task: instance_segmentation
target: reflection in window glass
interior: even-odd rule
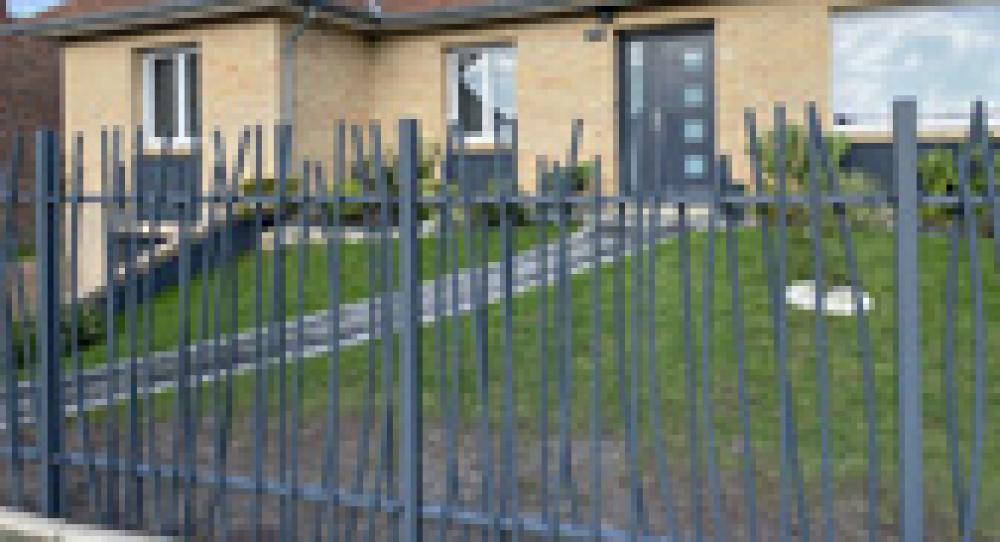
[[[694,48],[690,49],[686,49],[683,54],[683,64],[686,71],[691,72],[697,72],[701,70],[703,65],[704,55],[703,50],[699,48]]]
[[[912,96],[917,99],[920,128],[927,129],[967,126],[972,101],[981,98],[989,104],[989,114],[994,123],[1000,118],[1000,110],[997,106],[1000,90],[1000,43],[997,39],[997,29],[1000,25],[1000,6],[995,2],[939,2],[939,6],[898,9],[891,8],[836,13],[832,16],[830,38],[833,117],[836,124],[864,129],[891,130],[891,103],[896,96]]]
[[[692,84],[694,85],[689,85],[684,88],[684,103],[686,107],[699,107],[703,105],[704,101],[704,93],[702,85],[698,84]]]
[[[704,177],[705,171],[705,159],[703,155],[685,155],[684,169],[685,177],[689,179],[696,179]]]
[[[641,113],[643,109],[644,101],[643,52],[643,42],[635,41],[630,43],[630,72],[629,76],[630,86],[630,112],[633,116]]]
[[[449,72],[448,79],[450,106],[449,121],[458,124],[467,138],[490,142],[496,138],[502,141],[510,141],[512,134],[510,122],[516,118],[516,88],[515,83],[516,53],[512,47],[485,47],[454,50],[448,54]],[[498,114],[502,122],[497,126],[496,119]]]
[[[686,143],[700,143],[703,141],[704,133],[704,124],[702,119],[686,119],[684,126],[684,139]]]

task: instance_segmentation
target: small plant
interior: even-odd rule
[[[954,151],[939,146],[922,155],[918,162],[918,177],[922,191],[927,195],[936,196],[961,195],[961,188]],[[987,181],[981,152],[976,152],[970,158],[969,182],[972,195],[981,196],[986,194]],[[923,205],[921,209],[921,217],[925,225],[932,228],[945,226],[953,212],[961,212],[957,209],[939,205]],[[994,162],[994,180],[1000,179],[1000,159]],[[981,215],[986,211],[981,207],[976,210]]]
[[[826,186],[827,170],[811,161],[817,158],[810,148],[809,134],[805,127],[790,124],[785,130],[784,151],[784,167],[787,193],[791,195],[808,195],[813,165],[817,166],[817,182],[822,186]],[[814,247],[812,235],[810,208],[806,205],[790,205],[785,214],[787,229],[788,278],[792,281],[815,279],[814,262]],[[825,281],[829,284],[844,284],[847,280],[846,271],[843,267],[842,252],[833,209],[824,205],[820,221],[821,237],[819,241],[823,259]],[[765,177],[765,192],[772,194],[778,194],[778,166],[780,158],[777,151],[777,133],[772,131],[765,135],[761,144],[760,160]],[[824,149],[827,167],[833,168],[839,179],[843,177],[840,171],[840,163],[850,147],[849,141],[842,135],[824,136]],[[772,205],[768,209],[767,220],[774,226],[777,222],[776,208]]]
[[[79,352],[85,351],[106,341],[106,327],[104,315],[104,307],[93,304],[84,303],[77,306],[76,323],[76,346]],[[37,337],[37,326],[36,321],[29,319],[14,321],[11,333],[13,352],[13,358],[18,368],[23,370],[34,364],[37,359],[38,350]],[[68,307],[64,307],[60,316],[60,327],[59,338],[61,345],[60,355],[68,356],[73,347],[73,329],[72,314]]]
[[[240,198],[278,198],[281,180],[272,178],[262,178],[259,183],[260,188],[258,192],[258,179],[249,179],[240,184],[239,193]],[[301,182],[298,178],[285,178],[283,196],[287,198],[296,197],[299,193]],[[252,216],[256,211],[256,204],[243,202],[236,205],[235,212],[237,216],[242,217]],[[262,213],[269,216],[274,214],[275,205],[269,202],[261,204]],[[286,218],[296,212],[297,206],[292,203],[286,203],[283,209],[283,213]]]
[[[539,191],[541,195],[554,196],[559,194],[560,183],[565,183],[565,197],[578,196],[593,190],[592,181],[594,164],[587,162],[583,162],[571,168],[562,168],[544,173],[539,181]],[[562,212],[567,216],[573,215],[574,204],[566,203]]]

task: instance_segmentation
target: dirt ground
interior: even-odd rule
[[[248,488],[227,488],[224,500],[214,477],[217,434],[213,421],[206,417],[197,432],[177,435],[171,422],[156,422],[153,465],[173,464],[175,450],[184,466],[187,451],[194,453],[200,483],[190,492],[185,491],[185,482],[168,476],[141,478],[143,513],[138,522],[134,516],[137,478],[122,474],[114,482],[100,466],[93,472],[85,466],[69,467],[66,495],[70,521],[106,524],[102,511],[108,501],[107,486],[117,482],[119,492],[111,502],[119,513],[115,526],[161,534],[181,535],[185,523],[191,539],[206,539],[250,540],[257,524],[264,540],[280,540],[280,499],[269,495],[262,498],[260,515],[256,515],[252,481],[254,439],[253,418],[236,419],[229,442],[227,473],[233,477],[246,477]],[[332,511],[326,503],[300,501],[286,510],[295,511],[296,539],[313,540],[326,533],[333,524],[347,540],[392,540],[394,515],[341,507]],[[601,441],[601,525],[626,532],[631,523],[630,458],[624,438],[608,438]],[[541,441],[526,430],[519,430],[514,456],[519,514],[540,521],[544,475],[541,468]],[[594,488],[591,483],[592,460],[590,435],[576,435],[570,446],[574,492],[561,492],[564,504],[561,519],[581,529],[589,529]],[[456,434],[458,508],[468,513],[482,509],[483,474],[479,432],[473,427],[464,427]],[[299,481],[308,501],[322,487],[326,419],[318,417],[303,420],[299,440]],[[446,503],[448,434],[437,425],[425,427],[424,464],[424,499],[430,505]],[[667,536],[671,531],[660,494],[655,457],[646,449],[635,462],[640,479],[646,533]],[[861,484],[841,483],[836,490],[835,519],[837,540],[866,540],[864,491]],[[759,540],[777,539],[777,463],[771,458],[759,457],[758,461],[757,494]],[[694,539],[694,524],[687,456],[669,456],[670,484],[680,539]],[[721,474],[722,513],[730,539],[745,540],[748,534],[742,478],[738,469],[726,469]],[[37,510],[37,464],[26,461],[22,466],[23,499],[14,492],[10,457],[0,457],[0,504]],[[360,418],[341,420],[338,486],[353,494],[363,428]],[[379,467],[394,467],[380,460],[380,423],[374,423],[368,439],[369,452],[364,481],[365,493],[373,493]],[[484,529],[430,521],[425,526],[427,540],[480,538]],[[269,482],[279,481],[278,419],[269,419],[265,453],[265,471]],[[501,497],[507,482],[502,476],[498,427],[493,427],[493,510],[504,509]],[[954,539],[953,523],[928,511],[929,540]],[[557,488],[559,439],[548,439],[549,503]],[[819,537],[821,512],[817,491],[806,490],[811,538]],[[90,425],[91,450],[102,454],[106,449],[106,425],[100,420]],[[126,426],[118,427],[119,460],[128,465],[130,441]],[[712,533],[712,511],[707,487],[703,489],[702,520],[706,535]],[[84,452],[78,424],[68,427],[67,445],[71,452]],[[895,539],[896,526],[891,522],[883,522],[878,540]],[[143,443],[141,463],[150,459],[148,442]],[[524,533],[524,539],[544,539],[547,535]],[[567,495],[574,495],[576,519]],[[884,490],[882,499],[889,499],[893,492]],[[892,511],[884,511],[882,518],[893,518]]]

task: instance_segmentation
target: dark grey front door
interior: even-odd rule
[[[656,31],[622,35],[620,43],[619,134],[620,178],[625,191],[663,186],[670,190],[702,191],[711,189],[715,152],[714,97],[714,66],[713,29],[709,26],[679,26],[660,29]]]

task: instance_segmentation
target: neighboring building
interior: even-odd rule
[[[715,155],[731,154],[737,180],[748,180],[744,125],[744,109],[756,107],[761,132],[769,128],[773,104],[785,102],[790,122],[801,123],[806,102],[816,101],[827,125],[864,129],[864,140],[873,145],[885,144],[889,84],[874,89],[867,83],[896,73],[864,71],[870,61],[904,64],[910,60],[885,58],[885,47],[858,48],[857,14],[886,3],[874,0],[639,1],[619,0],[314,0],[186,0],[69,0],[69,5],[9,27],[6,31],[50,37],[62,43],[65,133],[82,132],[88,141],[84,158],[85,184],[92,191],[100,184],[99,132],[102,126],[123,126],[122,156],[133,153],[130,129],[144,126],[143,161],[153,164],[171,133],[171,149],[208,180],[213,149],[197,143],[217,128],[226,136],[230,156],[241,128],[259,123],[269,130],[284,118],[294,125],[294,156],[330,161],[333,123],[339,118],[355,124],[381,119],[386,149],[394,144],[396,119],[420,118],[425,142],[442,145],[449,120],[464,126],[468,145],[482,157],[505,153],[510,134],[493,125],[493,112],[518,119],[518,176],[522,189],[534,189],[536,156],[565,157],[573,119],[584,120],[581,156],[604,156],[607,189],[627,188],[650,179],[656,155],[661,157],[667,183],[708,187]],[[872,27],[898,34],[907,24],[893,24],[893,13],[878,12]],[[638,144],[654,125],[663,127],[663,146],[653,152],[651,136]],[[885,103],[881,111],[857,111],[852,96],[864,104]],[[273,152],[262,157],[266,177],[274,174]],[[301,35],[297,31],[307,13],[313,14]],[[643,111],[639,124],[629,118]]]
[[[40,128],[60,129],[61,125],[60,112],[60,68],[58,47],[49,41],[26,37],[3,36],[0,31],[0,126],[0,170],[10,166],[14,144],[14,134],[21,134],[22,150],[17,178],[19,189],[33,190],[34,160],[34,132]],[[13,215],[17,238],[24,243],[33,242],[33,231],[34,209],[27,205],[20,205]],[[8,23],[6,0],[0,0],[0,25]]]

